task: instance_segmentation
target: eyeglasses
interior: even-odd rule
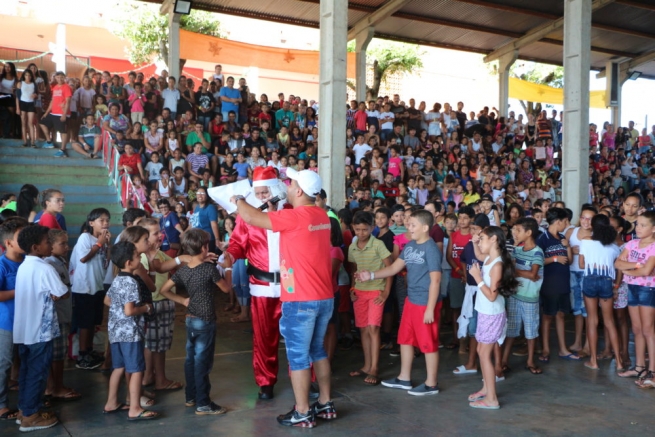
[[[65,203],[65,198],[55,198],[51,199],[51,201],[58,203]]]

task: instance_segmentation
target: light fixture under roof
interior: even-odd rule
[[[187,15],[190,14],[191,10],[192,2],[188,0],[175,0],[174,9],[174,13]]]

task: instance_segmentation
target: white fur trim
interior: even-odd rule
[[[280,298],[280,284],[262,285],[249,283],[250,292],[251,296],[260,297],[271,297]]]
[[[264,186],[271,187],[275,186],[279,184],[279,180],[277,179],[268,179],[266,180],[253,180],[252,186],[255,187],[260,187]]]
[[[280,234],[267,229],[268,250],[269,260],[269,272],[280,272],[280,257],[279,244]]]

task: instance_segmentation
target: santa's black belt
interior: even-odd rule
[[[251,264],[248,264],[247,271],[248,274],[261,281],[266,282],[273,284],[280,284],[280,272],[267,272],[257,268]]]

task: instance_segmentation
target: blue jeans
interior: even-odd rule
[[[593,274],[584,277],[584,285],[583,292],[584,296],[590,298],[609,299],[613,298],[613,280],[610,276],[599,274],[600,272],[594,269]]]
[[[197,123],[201,123],[203,124],[203,128],[205,132],[208,131],[208,127],[210,122],[213,118],[215,113],[211,112],[204,113],[202,112],[198,112],[197,121]]]
[[[393,129],[381,129],[380,132],[380,140],[386,142],[389,137],[393,131]],[[386,143],[382,143],[382,145],[386,145]]]
[[[196,317],[186,317],[187,338],[186,347],[186,356],[184,368],[186,382],[185,393],[187,401],[196,400],[196,407],[201,407],[209,405],[211,401],[210,396],[211,386],[209,375],[213,367],[215,346],[216,328],[215,322],[208,322]]]
[[[651,287],[644,286],[638,285],[628,284],[628,305],[633,307],[636,306],[647,306],[655,309],[655,288]]]
[[[53,346],[53,340],[42,343],[37,343],[30,345],[19,344],[18,350],[21,363],[19,377],[19,396],[18,407],[22,412],[24,417],[30,416],[39,411],[42,407],[42,399],[44,394],[52,360]]]
[[[8,407],[7,401],[9,373],[12,364],[13,354],[13,332],[5,330],[0,330],[0,410]]]
[[[249,278],[247,272],[247,267],[244,260],[242,259],[236,261],[233,266],[232,279],[232,283],[239,305],[246,306],[250,305],[250,299]]]
[[[323,300],[295,302],[282,302],[282,316],[280,320],[280,332],[284,338],[288,360],[291,371],[310,369],[310,364],[327,358],[327,354],[324,348],[324,339],[327,327],[333,311],[334,298]]]
[[[583,284],[583,279],[585,280],[583,271],[570,271],[570,284],[571,292],[570,296],[571,302],[572,312],[574,316],[582,315],[583,317],[587,317],[587,314],[582,294]]]

